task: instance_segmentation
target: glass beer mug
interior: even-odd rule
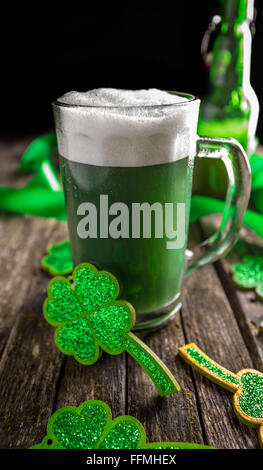
[[[110,270],[120,279],[122,290],[121,297],[131,302],[136,311],[137,317],[136,329],[141,331],[159,328],[174,317],[181,305],[182,278],[205,264],[212,262],[225,255],[236,240],[248,202],[250,193],[250,171],[247,157],[241,145],[233,139],[197,137],[197,129],[200,100],[189,94],[146,90],[144,103],[131,101],[112,102],[106,89],[97,90],[97,96],[105,94],[107,99],[98,102],[88,100],[88,93],[71,92],[55,101],[54,108],[61,172],[66,202],[68,225],[75,266],[82,262],[91,262],[100,269]],[[221,227],[213,236],[193,252],[191,257],[186,256],[190,209],[194,160],[201,157],[223,160],[228,174],[229,184]],[[165,102],[158,100],[153,105],[154,97],[160,94],[166,94]],[[140,93],[112,90],[114,94]]]

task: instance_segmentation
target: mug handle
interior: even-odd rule
[[[227,171],[228,179],[228,187],[222,219],[220,228],[216,232],[216,233],[203,242],[195,249],[191,252],[187,251],[188,264],[185,276],[187,276],[199,268],[220,258],[229,252],[236,240],[242,224],[243,217],[247,207],[250,195],[251,183],[251,176],[249,160],[243,148],[237,140],[233,139],[220,138],[198,137],[197,142],[197,157],[204,157],[220,159],[224,162]]]

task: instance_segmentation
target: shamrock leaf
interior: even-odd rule
[[[104,350],[111,354],[116,354],[121,353],[124,349],[124,339],[123,334],[131,329],[134,323],[133,315],[131,315],[130,307],[125,302],[117,301],[106,307],[93,311],[89,316],[89,321],[100,345],[102,346]]]
[[[76,318],[83,315],[83,310],[81,305],[75,292],[72,288],[69,280],[62,277],[57,277],[52,279],[48,287],[48,298],[45,300],[43,308],[44,315],[46,319],[51,325],[56,326],[68,321]]]
[[[52,275],[63,275],[68,274],[72,272],[74,267],[70,242],[69,240],[64,240],[56,244],[51,245],[48,249],[48,254],[42,258],[41,263],[42,268],[49,272]]]
[[[263,301],[263,256],[253,255],[249,255],[243,258],[243,263],[233,264],[231,267],[231,272],[233,276],[233,281],[239,288],[248,289],[256,288],[256,293],[259,299]]]
[[[125,350],[133,356],[147,372],[156,385],[161,395],[167,395],[181,389],[170,372],[160,360],[146,345],[130,332],[135,323],[135,313],[133,307],[126,301],[117,299],[120,290],[118,281],[112,274],[106,271],[99,271],[91,264],[85,263],[79,265],[68,279],[61,276],[52,279],[48,287],[48,298],[44,301],[43,312],[46,320],[57,329],[55,333],[55,341],[58,348],[65,354],[74,356],[76,360],[86,365],[94,364],[100,356],[102,350],[110,354],[120,354]]]
[[[80,265],[74,270],[73,279],[75,282],[75,290],[85,311],[90,311],[108,303],[108,301],[116,299],[119,294],[119,284],[116,278],[110,273],[106,271],[98,271],[93,265],[85,263]]]
[[[145,432],[143,427],[140,422],[131,416],[122,416],[117,418],[107,425],[106,431],[103,437],[100,442],[99,447],[101,449],[138,449],[142,446],[145,439]]]
[[[46,320],[54,326],[59,327],[55,335],[55,340],[59,349],[66,354],[73,354],[77,360],[85,364],[90,364],[98,360],[99,347],[113,354],[121,353],[124,349],[123,333],[130,330],[134,323],[134,315],[131,307],[123,301],[114,301],[119,293],[119,286],[117,281],[110,273],[102,271],[98,273],[97,269],[93,265],[84,264],[78,266],[69,280],[59,276],[51,280],[48,290],[49,297],[44,304],[44,313]]]
[[[55,336],[55,341],[59,349],[64,353],[69,355],[72,354],[74,355],[75,359],[82,363],[87,365],[92,364],[98,360],[100,353],[99,348],[97,344],[94,340],[92,331],[86,318],[82,317],[67,323],[62,327],[57,329]]]
[[[260,372],[249,369],[244,369],[237,374],[240,378],[241,386],[238,393],[236,395],[235,400],[236,406],[238,403],[238,410],[241,410],[240,417],[245,421],[247,420],[250,425],[250,419],[258,419],[263,426],[263,376]]]
[[[40,444],[35,445],[30,449],[129,449],[164,448],[169,449],[192,448],[209,448],[205,446],[187,443],[146,443],[146,436],[144,428],[140,422],[135,418],[131,416],[121,416],[112,420],[111,410],[103,401],[92,400],[82,403],[78,408],[72,407],[64,407],[55,412],[51,417],[48,423],[47,430],[47,434]]]
[[[47,430],[47,436],[43,439],[42,443],[32,447],[33,448],[89,449],[93,449],[97,447],[99,440],[100,440],[107,422],[111,419],[111,413],[109,408],[104,402],[92,400],[91,401],[85,402],[77,408],[73,407],[65,407],[60,409],[53,414],[48,423]]]

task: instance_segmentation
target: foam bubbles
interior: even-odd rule
[[[83,92],[72,91],[63,95],[58,101],[67,104],[81,106],[92,106],[101,107],[105,106],[110,107],[120,106],[121,107],[134,106],[138,107],[143,106],[150,106],[180,103],[187,101],[185,97],[152,88],[147,90],[127,90],[108,88],[101,88]]]
[[[72,91],[60,97],[54,107],[59,153],[63,156],[73,161],[100,166],[143,166],[171,162],[194,154],[195,148],[195,136],[197,124],[199,105],[199,100],[191,101],[184,97],[155,89],[133,91],[102,88],[83,92]]]

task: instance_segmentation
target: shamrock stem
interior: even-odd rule
[[[163,396],[177,392],[180,390],[180,387],[175,379],[169,370],[161,360],[137,337],[133,333],[127,332],[124,338],[125,345],[125,349],[141,366],[150,377],[156,386],[158,390],[160,395]]]
[[[229,391],[234,392],[238,390],[240,386],[240,381],[238,376],[220,365],[211,359],[193,343],[191,343],[179,348],[179,353],[184,360],[191,366],[203,375],[212,381],[216,383]]]

